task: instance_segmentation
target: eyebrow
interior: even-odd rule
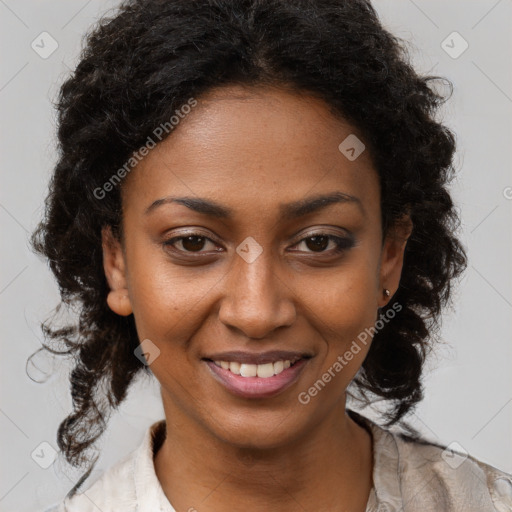
[[[364,215],[365,211],[359,198],[342,192],[335,192],[333,193],[313,196],[308,198],[285,204],[281,204],[279,208],[281,216],[286,220],[296,219],[315,212],[334,204],[345,203],[354,204],[358,206]],[[221,219],[230,219],[233,215],[233,210],[214,201],[202,198],[192,197],[175,197],[169,196],[156,200],[147,207],[144,213],[149,214],[162,205],[174,203],[182,205],[196,212],[206,215]]]

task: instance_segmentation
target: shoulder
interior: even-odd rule
[[[370,427],[373,439],[374,471],[374,487],[381,510],[393,511],[452,512],[512,512],[512,475],[483,462],[465,452],[461,445],[455,443],[445,446],[434,443],[420,437],[414,437],[395,431],[385,429],[363,417],[363,422]]]
[[[96,512],[100,510],[103,512],[112,512],[115,510],[123,510],[123,512],[135,512],[137,506],[137,502],[135,490],[133,470],[135,459],[136,451],[134,451],[106,471],[86,490],[78,492],[69,498],[65,498],[63,502],[45,512]]]
[[[438,445],[423,439],[417,439],[399,434],[392,434],[397,445],[399,460],[399,469],[403,476],[404,491],[408,494],[407,498],[413,503],[422,499],[440,496],[438,500],[439,504],[446,502],[455,510],[463,505],[468,508],[464,510],[508,512],[512,511],[512,475],[504,472],[471,456],[458,443],[453,443],[447,446]]]
[[[165,423],[161,421],[155,423],[146,430],[142,444],[106,471],[84,491],[79,491],[70,497],[66,497],[61,503],[45,512],[96,512],[100,511],[105,512],[134,512],[140,510],[140,498],[147,502],[154,503],[154,495],[161,500],[160,487],[154,471],[153,460],[153,451],[155,447],[155,441],[159,441],[164,434]]]
[[[438,445],[423,439],[418,439],[405,435],[390,432],[397,449],[397,466],[403,503],[408,505],[412,511],[419,507],[435,510],[461,510],[479,512],[512,512],[512,476],[469,455],[460,445],[453,443],[447,446]]]

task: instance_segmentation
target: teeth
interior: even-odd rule
[[[277,374],[281,373],[283,371],[284,367],[284,362],[282,361],[278,361],[274,363],[274,373]]]
[[[253,377],[268,378],[279,374],[283,371],[291,366],[291,360],[280,360],[273,363],[268,363],[257,365],[234,362],[220,361],[213,361],[216,365],[224,369],[229,369],[233,374],[240,375],[243,377]]]
[[[230,362],[229,365],[229,370],[233,373],[237,375],[240,375],[240,367],[241,367],[240,363],[236,362]]]
[[[260,365],[257,366],[257,376],[260,377],[265,378],[272,377],[274,374],[274,366],[272,362]]]
[[[257,373],[258,365],[248,364],[241,364],[240,369],[240,375],[243,377],[253,377],[257,376]]]

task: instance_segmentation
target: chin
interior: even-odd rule
[[[301,429],[299,420],[287,411],[280,414],[254,410],[250,413],[236,412],[230,416],[225,414],[214,424],[210,425],[213,435],[225,443],[241,449],[248,449],[261,450],[274,449],[292,443],[300,437],[308,427]]]

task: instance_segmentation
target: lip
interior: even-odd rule
[[[274,396],[281,393],[295,383],[298,379],[309,359],[305,357],[300,359],[294,364],[277,375],[268,378],[254,377],[244,377],[234,374],[230,370],[219,367],[212,361],[208,359],[203,359],[215,379],[223,385],[228,391],[237,396],[245,398],[266,398]],[[262,364],[269,362],[268,357],[262,359]],[[254,355],[251,355],[251,361],[254,361]],[[227,360],[234,361],[236,359],[228,359]],[[245,364],[257,364],[249,362]],[[215,359],[218,360],[225,360],[227,359]],[[226,357],[227,353],[222,356]]]

